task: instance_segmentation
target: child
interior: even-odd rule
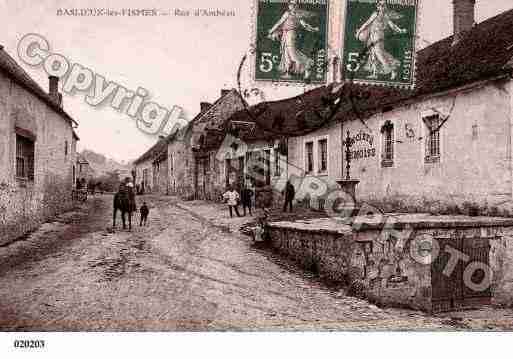
[[[257,216],[257,224],[255,228],[254,237],[255,242],[261,242],[266,241],[270,239],[269,231],[269,227],[268,227],[270,220],[270,213],[269,209],[265,208],[261,214]]]
[[[229,209],[230,217],[233,218],[232,208],[233,209],[234,209],[237,216],[241,218],[241,216],[238,210],[238,203],[240,198],[238,193],[234,190],[232,186],[228,186],[228,191],[223,194],[223,199],[227,202]]]
[[[149,209],[145,201],[143,204],[140,208],[140,226],[144,225],[142,224],[144,223],[145,227],[147,224],[147,220],[149,213]]]

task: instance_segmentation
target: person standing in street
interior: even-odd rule
[[[295,189],[290,180],[288,180],[284,191],[285,193],[285,201],[283,209],[283,212],[287,212],[287,205],[289,208],[291,213],[293,210],[292,203],[294,199],[295,195]]]
[[[223,199],[227,202],[229,209],[230,217],[233,218],[233,213],[232,211],[234,210],[237,216],[241,218],[241,216],[238,210],[238,204],[240,197],[238,193],[234,190],[232,186],[229,186],[227,191],[223,195]]]
[[[249,186],[247,183],[242,190],[241,193],[241,201],[243,209],[243,216],[246,216],[246,209],[247,207],[249,211],[249,215],[252,216],[252,208],[251,210],[252,205],[252,201],[253,191]]]
[[[149,213],[149,209],[145,201],[143,204],[140,208],[140,226],[146,226]]]

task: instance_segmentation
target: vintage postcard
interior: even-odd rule
[[[483,343],[508,336],[473,334],[469,332],[513,332],[513,2],[509,0],[248,0],[155,0],[149,3],[136,0],[29,1],[0,0],[0,223],[0,358],[28,352],[53,355],[53,351],[70,347],[77,354],[100,350],[86,357],[126,357],[119,349],[153,358],[152,349],[174,354],[178,345],[199,357],[325,357],[366,353],[373,357],[427,354],[433,359],[448,357],[438,341],[449,338],[448,347],[484,355],[501,345]],[[471,342],[462,344],[445,332],[464,332]],[[417,342],[405,332],[430,333]],[[334,338],[332,354],[326,352],[325,338]],[[401,331],[396,343],[391,332]],[[148,342],[136,348],[139,339]]]
[[[285,0],[280,1],[258,0],[256,4],[256,32],[255,81],[266,81],[298,83],[325,83],[327,71],[328,24],[329,18],[329,1]]]
[[[405,88],[413,88],[415,84],[415,61],[417,37],[419,0],[402,0],[398,1],[378,0],[348,0],[346,9],[343,56],[344,65],[343,72],[347,81],[373,85],[382,85]]]

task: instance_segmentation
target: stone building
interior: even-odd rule
[[[217,133],[217,138],[222,138],[219,134],[223,132],[223,127],[230,116],[234,113],[244,108],[244,100],[234,88],[230,90],[222,90],[220,98],[212,104],[201,103],[201,111],[189,124],[178,132],[169,142],[168,148],[169,168],[169,177],[171,192],[189,199],[218,199],[226,187],[222,179],[225,172],[223,163],[216,158],[217,150],[217,141],[213,145],[205,141],[212,139],[212,135]],[[211,135],[206,137],[207,133]]]
[[[510,42],[513,37],[513,10],[505,12],[474,26],[474,0],[460,0],[455,2],[455,34],[419,51],[417,59],[417,83],[414,91],[407,91],[347,84],[318,89],[317,96],[329,103],[330,98],[341,93],[344,103],[335,116],[317,130],[288,140],[288,157],[289,175],[305,174],[301,187],[307,189],[315,181],[317,186],[336,187],[337,181],[347,176],[345,140],[349,131],[350,139],[350,177],[359,181],[356,191],[358,199],[362,202],[373,204],[387,211],[429,211],[437,213],[477,213],[486,214],[511,213],[513,192],[512,152],[513,86],[513,49]],[[310,190],[317,199],[322,199],[324,191]]]
[[[158,141],[149,149],[137,159],[133,163],[135,174],[135,183],[143,193],[153,193],[168,194],[169,192],[168,164],[167,147],[168,139],[166,138],[160,137]]]
[[[212,104],[204,102],[200,104],[200,113],[184,127],[166,137],[162,137],[147,151],[133,163],[136,174],[136,184],[144,188],[146,192],[178,195],[184,198],[192,199],[197,198],[205,198],[210,199],[216,197],[224,188],[218,179],[221,170],[215,158],[215,150],[205,147],[205,134],[217,131],[222,131],[222,126],[233,113],[243,108],[244,104],[243,100],[236,90],[222,90],[220,98]]]
[[[246,184],[254,185],[256,194],[255,199],[257,207],[268,207],[282,202],[281,193],[285,186],[287,179],[291,179],[292,183],[299,188],[305,175],[302,166],[295,165],[298,161],[298,153],[288,150],[297,148],[295,144],[301,136],[321,128],[324,122],[314,112],[322,108],[323,104],[322,100],[329,91],[323,87],[308,92],[302,95],[283,100],[265,102],[237,112],[230,117],[223,134],[225,134],[218,149],[217,158],[223,161],[224,175],[222,179],[226,185],[233,185],[239,189]],[[333,140],[332,145],[337,145]]]
[[[58,78],[49,77],[50,90],[47,94],[0,46],[0,244],[6,243],[35,228],[46,220],[72,207],[72,192],[76,170],[76,144],[79,138],[74,131],[75,121],[62,109],[62,96],[58,92]]]
[[[95,172],[94,170],[87,159],[82,154],[78,153],[77,155],[76,166],[75,165],[76,170],[76,174],[75,178],[82,183],[89,183],[95,176]]]

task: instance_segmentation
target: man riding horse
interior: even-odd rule
[[[134,186],[129,177],[128,177],[120,184],[118,192],[114,195],[113,206],[113,228],[116,228],[116,218],[117,210],[121,210],[121,216],[123,225],[123,229],[126,229],[125,214],[128,214],[129,230],[131,230],[132,213],[137,210],[136,206]]]

